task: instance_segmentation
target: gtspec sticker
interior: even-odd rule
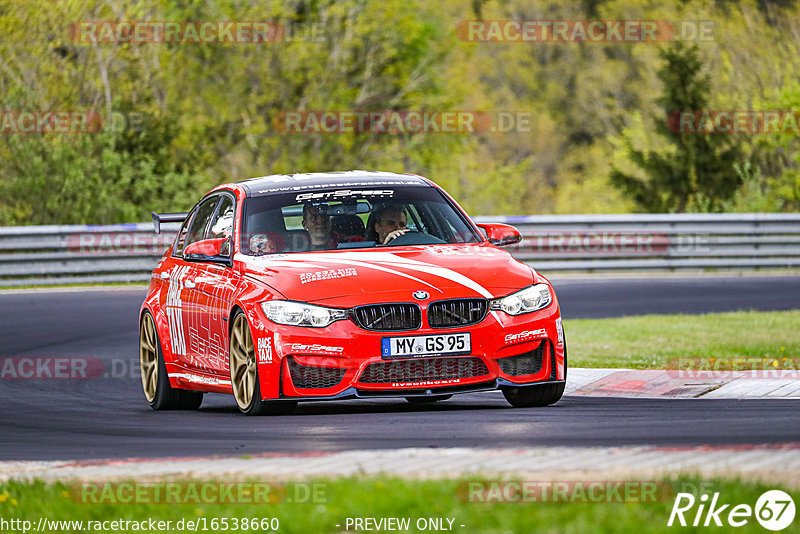
[[[563,329],[562,320],[563,319],[559,318],[555,320],[556,331],[557,329],[558,343],[559,345],[563,343],[564,341],[564,336]]]
[[[351,190],[347,189],[345,190],[330,191],[315,193],[303,193],[296,195],[296,201],[313,200],[333,199],[353,197],[391,197],[395,194],[393,190]]]
[[[298,343],[294,343],[290,345],[290,350],[293,352],[313,352],[318,353],[322,352],[327,353],[342,353],[344,349],[343,347],[325,346],[317,344],[309,345]]]
[[[319,271],[308,273],[302,273],[299,275],[301,284],[305,284],[311,282],[355,276],[358,274],[355,268],[346,268],[342,269],[334,269]]]
[[[267,364],[272,362],[272,338],[259,338],[257,342],[257,363],[262,364]]]
[[[505,336],[505,342],[508,343],[521,341],[531,339],[537,339],[546,337],[546,332],[543,328],[541,329],[525,331],[515,334],[510,334]]]

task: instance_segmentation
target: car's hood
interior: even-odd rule
[[[515,260],[508,252],[485,243],[476,245],[415,246],[364,250],[349,250],[250,257],[244,257],[246,274],[264,282],[292,300],[311,302],[327,301],[327,305],[348,307],[360,304],[411,300],[413,292],[421,290],[427,292],[432,300],[460,297],[479,297],[490,298],[506,295],[533,282],[534,275],[529,267]]]

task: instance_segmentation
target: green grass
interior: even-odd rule
[[[780,365],[786,365],[786,360],[793,359],[795,367],[800,356],[800,311],[764,312],[749,311],[700,315],[658,315],[590,320],[564,320],[564,326],[568,344],[569,366],[646,369],[663,369],[668,367],[668,362],[681,358],[725,359],[730,361],[768,358],[771,362],[778,360]]]
[[[29,520],[36,524],[41,516],[57,520],[141,520],[150,518],[170,521],[223,518],[278,518],[280,525],[278,532],[311,534],[343,531],[347,517],[411,517],[413,525],[418,518],[444,517],[455,519],[453,532],[510,533],[537,532],[579,533],[630,532],[674,532],[676,528],[666,526],[674,500],[673,491],[654,503],[528,503],[480,504],[465,502],[464,493],[459,491],[459,481],[413,481],[395,478],[348,478],[315,481],[325,490],[325,499],[303,504],[290,503],[250,505],[246,504],[85,504],[80,502],[79,492],[63,484],[47,485],[41,482],[28,483],[12,482],[0,485],[0,518]],[[684,477],[668,481],[675,488],[702,488],[705,493],[720,492],[719,502],[754,506],[760,494],[769,489],[784,489],[799,503],[800,493],[783,488],[733,480],[700,480],[696,478]],[[748,524],[736,532],[764,532],[753,517]],[[696,532],[709,529],[680,528],[680,532]],[[407,532],[420,532],[412,526]],[[694,517],[696,506],[687,517]],[[726,531],[726,527],[711,530]],[[475,477],[464,480],[479,480]]]

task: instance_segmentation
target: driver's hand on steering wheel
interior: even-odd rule
[[[403,228],[401,229],[395,230],[391,232],[388,234],[383,242],[383,244],[387,244],[392,240],[404,234],[411,230],[408,228]]]

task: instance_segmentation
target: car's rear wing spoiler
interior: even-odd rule
[[[155,234],[160,234],[160,222],[183,222],[189,214],[187,213],[167,213],[159,214],[152,211],[152,216]]]

